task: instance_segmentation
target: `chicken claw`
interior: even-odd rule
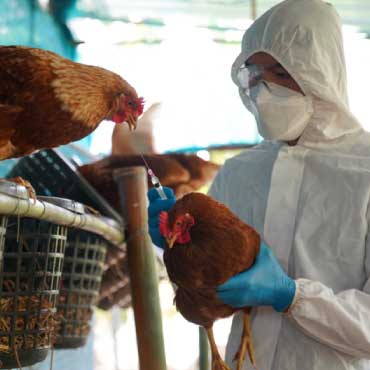
[[[230,370],[230,369],[227,365],[222,359],[218,351],[214,338],[213,331],[212,327],[210,328],[206,328],[206,330],[210,345],[212,356],[212,365],[211,370]]]
[[[246,353],[248,353],[251,363],[255,369],[257,369],[254,351],[250,325],[250,318],[251,310],[252,309],[248,308],[244,310],[243,325],[243,331],[240,346],[236,354],[235,353],[234,361],[238,360],[237,365],[237,370],[242,370],[245,357]]]
[[[23,186],[27,189],[29,197],[30,197],[33,201],[35,205],[37,199],[35,190],[34,189],[30,183],[26,180],[19,176],[12,178],[6,180]]]
[[[221,358],[219,359],[214,360],[216,361],[212,361],[212,366],[211,370],[231,370]]]

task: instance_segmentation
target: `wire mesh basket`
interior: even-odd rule
[[[5,194],[5,195],[23,199],[29,199],[28,193],[25,187],[20,186],[13,182],[5,181],[3,178],[0,182],[0,194]],[[1,264],[3,254],[5,238],[6,231],[8,219],[7,215],[0,215],[0,262]]]
[[[94,233],[75,228],[69,228],[65,254],[60,292],[57,304],[57,334],[56,341],[54,345],[55,348],[76,348],[84,345],[90,332],[90,324],[94,306],[97,300],[101,282],[108,243],[103,237]],[[40,200],[58,205],[76,213],[83,214],[87,212],[82,204],[66,199],[50,197],[39,197]]]
[[[5,239],[6,232],[8,221],[8,216],[4,215],[0,215],[0,267],[1,265],[3,260],[3,256]]]
[[[30,182],[39,196],[56,196],[58,197],[72,199],[92,207],[104,215],[114,219],[122,224],[122,218],[94,188],[80,174],[77,168],[65,157],[56,149],[46,149],[22,158],[17,163],[7,175],[8,178],[20,176]],[[41,177],[40,173],[44,174]]]
[[[3,242],[3,255],[0,272],[0,368],[12,368],[32,365],[45,359],[52,344],[55,333],[55,316],[57,296],[58,295],[65,248],[67,237],[67,227],[36,219],[9,216],[5,236],[0,237]],[[5,228],[6,222],[3,217],[1,229]]]
[[[61,317],[55,348],[76,348],[84,345],[90,332],[90,323],[94,307],[96,303],[100,286],[104,263],[107,245],[108,243],[100,236],[85,231],[77,230],[72,230],[69,235],[67,244],[61,289],[57,307],[58,313]]]
[[[116,305],[120,306],[123,301],[128,304],[131,302],[129,278],[127,255],[126,246],[119,246],[109,245],[107,251],[107,256],[103,274],[99,297],[98,307],[104,310],[108,310]]]

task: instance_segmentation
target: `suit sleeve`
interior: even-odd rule
[[[370,246],[368,242],[367,249],[367,255],[365,263],[365,268],[368,278],[361,290],[351,289],[336,293],[330,288],[319,282],[303,279],[297,279],[296,282],[297,289],[295,298],[293,303],[287,314],[305,333],[318,341],[346,354],[356,357],[370,359]]]

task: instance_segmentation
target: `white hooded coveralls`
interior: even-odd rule
[[[232,78],[237,83],[237,70],[254,53],[262,51],[270,54],[290,73],[306,95],[313,97],[314,113],[296,146],[267,141],[227,161],[217,176],[210,190],[210,195],[224,203],[243,220],[255,228],[272,249],[289,276],[296,279],[296,296],[288,314],[277,313],[270,307],[260,307],[254,310],[252,333],[255,345],[258,370],[370,370],[370,250],[369,229],[370,179],[370,135],[362,129],[349,110],[346,89],[346,76],[340,19],[332,6],[320,0],[286,0],[265,13],[247,30],[242,42],[242,51],[232,67]],[[242,315],[235,314],[227,348],[226,360],[233,370],[237,366],[233,359],[239,345],[242,328]],[[245,359],[244,369],[252,369],[250,362]]]

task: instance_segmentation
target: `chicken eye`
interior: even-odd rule
[[[134,108],[135,107],[135,103],[133,101],[129,101],[128,103],[129,107]]]
[[[180,221],[176,221],[175,224],[177,226],[181,226],[181,222]]]

